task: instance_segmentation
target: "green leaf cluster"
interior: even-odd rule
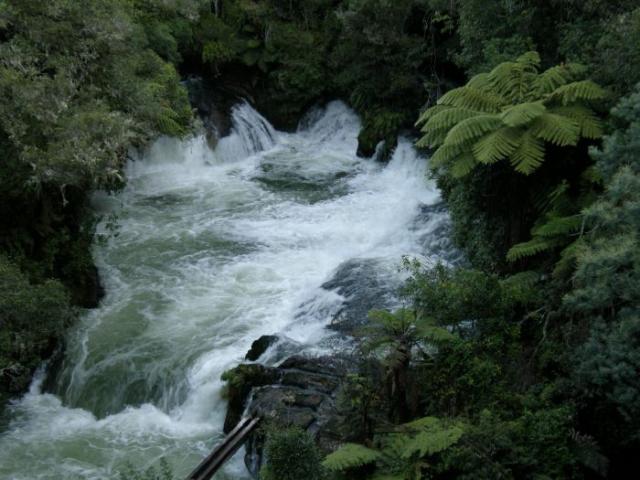
[[[562,147],[576,146],[581,138],[593,140],[602,135],[600,121],[590,106],[591,102],[603,100],[606,96],[605,91],[591,80],[576,80],[582,70],[579,66],[570,64],[553,67],[540,73],[540,56],[535,52],[527,52],[515,61],[502,63],[487,74],[478,74],[463,87],[451,90],[441,97],[436,105],[426,110],[418,120],[424,134],[417,146],[436,148],[431,161],[433,168],[443,168],[456,177],[467,175],[478,164],[491,164],[507,158],[515,170],[528,175],[538,169],[545,160],[546,144]]]

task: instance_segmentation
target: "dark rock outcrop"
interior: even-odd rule
[[[98,268],[92,265],[85,270],[80,277],[75,279],[75,284],[72,284],[70,288],[72,293],[72,297],[73,303],[84,308],[97,308],[101,299],[105,296],[105,291],[100,279]]]
[[[191,105],[195,108],[204,125],[207,141],[212,150],[216,146],[219,139],[229,134],[231,130],[231,119],[229,114],[231,107],[236,101],[235,97],[230,97],[222,93],[209,82],[199,77],[191,77],[184,82],[188,92]]]
[[[258,360],[265,352],[271,346],[279,341],[279,337],[274,335],[264,335],[259,338],[253,342],[250,349],[245,356],[245,360],[254,361]]]
[[[280,427],[297,426],[310,432],[315,438],[320,448],[326,451],[333,449],[341,442],[338,415],[336,408],[336,398],[342,379],[350,370],[354,363],[352,359],[346,356],[326,356],[313,358],[296,355],[288,358],[277,367],[267,367],[255,364],[243,364],[226,373],[225,377],[230,379],[229,392],[234,392],[229,397],[229,407],[225,421],[225,431],[230,431],[237,423],[246,409],[250,414],[259,416],[268,423]],[[252,434],[247,443],[245,462],[253,475],[257,475],[262,462],[263,434],[258,431]]]

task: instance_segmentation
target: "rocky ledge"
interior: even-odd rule
[[[339,428],[340,423],[336,405],[336,399],[342,379],[351,369],[354,363],[352,358],[345,355],[313,357],[294,355],[287,358],[278,366],[270,367],[255,363],[245,363],[225,373],[223,377],[227,382],[227,395],[229,402],[224,428],[225,432],[231,431],[246,412],[251,415],[258,415],[267,423],[280,427],[298,426],[313,435],[321,450],[328,451],[335,449],[342,440]],[[252,475],[256,476],[263,462],[262,452],[264,435],[259,429],[247,440],[245,462]]]

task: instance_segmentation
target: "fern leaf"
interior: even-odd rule
[[[486,88],[490,85],[489,78],[489,73],[481,73],[472,77],[467,84],[467,86],[476,89],[481,90]]]
[[[457,145],[462,144],[479,137],[500,127],[502,123],[497,115],[488,115],[484,114],[469,118],[460,122],[450,130],[445,139],[444,144],[451,145]]]
[[[574,146],[578,143],[580,130],[579,126],[574,120],[557,114],[550,113],[546,113],[535,119],[531,127],[531,131],[537,137],[558,146]]]
[[[569,106],[558,107],[551,110],[553,113],[567,117],[575,121],[578,125],[580,130],[579,135],[582,137],[589,139],[598,139],[602,137],[603,133],[602,124],[601,120],[597,117],[591,109],[580,105],[575,105]]]
[[[416,455],[422,457],[435,454],[445,450],[455,444],[462,436],[464,431],[459,425],[446,428],[432,428],[426,431],[420,433],[413,438],[407,443],[401,457],[407,459]]]
[[[361,445],[352,443],[347,443],[334,452],[328,455],[323,462],[323,466],[328,469],[334,471],[341,471],[350,468],[358,467],[376,462],[382,456],[379,452]]]
[[[579,214],[577,215],[559,217],[552,217],[546,222],[538,227],[534,228],[532,232],[534,236],[549,237],[565,236],[579,231],[582,226],[583,220],[583,216]]]
[[[433,326],[428,326],[420,326],[417,328],[417,332],[420,337],[428,341],[436,343],[448,342],[458,339],[455,335],[445,328],[441,327]]]
[[[558,88],[568,83],[572,80],[573,74],[572,69],[565,65],[558,65],[548,69],[539,75],[534,82],[533,87],[536,95],[540,97],[549,94]]]
[[[540,58],[538,52],[527,52],[521,56],[514,62],[504,62],[494,68],[489,74],[489,79],[493,90],[501,92],[503,96],[513,103],[525,101],[530,95],[533,83],[537,77],[537,74],[540,63]]]
[[[540,102],[527,102],[510,107],[501,114],[502,121],[507,125],[513,127],[521,126],[528,123],[546,112],[546,107]]]
[[[439,113],[444,110],[451,108],[445,105],[434,105],[423,112],[418,119],[415,124],[416,128],[428,122],[431,117]]]
[[[481,114],[481,112],[464,108],[452,107],[446,107],[438,112],[429,119],[427,123],[423,126],[422,131],[426,132],[432,129],[441,129],[443,128],[450,129],[460,122]]]
[[[425,133],[416,143],[417,148],[431,148],[436,147],[442,145],[445,139],[449,129],[444,128],[436,129],[435,128],[427,131]]]
[[[510,156],[510,160],[516,171],[528,175],[537,169],[544,161],[545,150],[543,142],[531,135],[531,133],[527,131],[521,137],[519,146],[516,149]]]
[[[472,152],[469,151],[456,156],[450,170],[451,175],[455,178],[460,178],[470,173],[476,165],[477,161]]]
[[[529,241],[517,244],[510,249],[507,254],[507,260],[510,262],[514,262],[524,258],[534,256],[545,251],[552,249],[560,245],[562,242],[555,238],[536,237]]]
[[[434,153],[431,158],[430,161],[432,167],[437,168],[448,164],[452,162],[453,160],[464,152],[466,147],[468,150],[469,146],[467,145],[450,145],[444,144],[439,147]]]
[[[575,241],[571,243],[561,251],[560,258],[554,267],[552,274],[553,278],[557,279],[569,277],[575,269],[577,262],[577,257],[583,245],[583,240],[579,238]]]
[[[504,99],[494,93],[490,93],[466,86],[450,90],[438,100],[438,104],[474,110],[486,113],[499,113],[503,105],[507,103]]]
[[[426,429],[436,428],[440,426],[441,421],[436,417],[426,416],[428,417],[422,417],[407,423],[402,424],[401,428],[411,430],[417,432],[423,431]]]
[[[515,151],[519,144],[519,130],[510,128],[502,128],[485,136],[474,144],[473,151],[475,157],[480,163],[490,164],[508,157]]]
[[[561,101],[564,106],[578,101],[594,101],[606,98],[606,91],[594,82],[590,80],[583,80],[581,81],[573,82],[559,87],[550,94],[550,99],[557,99]]]
[[[536,70],[539,69],[541,62],[540,54],[536,51],[529,51],[522,54],[516,61],[519,64],[523,65],[532,70]]]

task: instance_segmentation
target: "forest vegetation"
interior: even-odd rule
[[[182,136],[191,132],[196,121],[182,79],[198,74],[231,97],[247,96],[278,128],[292,128],[309,107],[336,98],[345,100],[363,119],[358,153],[371,157],[380,143],[379,160],[387,158],[402,131],[417,135],[417,145],[431,156],[429,175],[436,181],[451,215],[453,240],[467,260],[459,266],[404,264],[411,278],[403,288],[404,309],[371,313],[370,325],[362,333],[362,366],[344,385],[341,401],[351,441],[322,460],[302,432],[275,432],[268,438],[266,479],[306,478],[383,479],[570,479],[625,478],[638,468],[640,441],[640,4],[635,0],[141,0],[0,0],[0,398],[24,392],[35,369],[59,347],[79,308],[95,306],[100,290],[90,251],[97,219],[87,203],[94,190],[118,190],[126,183],[123,168],[130,152],[160,135]]]

